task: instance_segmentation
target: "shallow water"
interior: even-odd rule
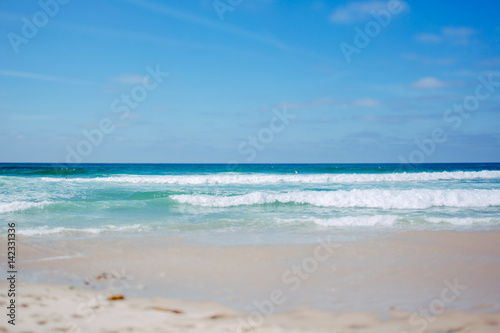
[[[426,164],[415,166],[392,164],[266,164],[232,166],[218,164],[0,164],[0,219],[7,222],[16,222],[18,234],[28,237],[69,237],[77,235],[114,234],[159,232],[173,235],[191,233],[216,238],[219,233],[263,234],[246,242],[273,242],[273,237],[265,235],[284,235],[276,238],[281,242],[285,239],[308,242],[308,236],[334,231],[365,230],[371,231],[411,229],[498,229],[500,225],[500,164]],[[6,222],[0,228],[6,234]]]

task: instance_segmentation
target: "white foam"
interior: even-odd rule
[[[10,202],[6,203],[4,202],[0,202],[0,213],[5,213],[9,212],[20,211],[34,207],[42,207],[53,202],[44,201],[40,202],[39,202],[14,201],[16,202]]]
[[[225,174],[197,175],[175,175],[153,176],[126,175],[96,178],[70,178],[66,179],[47,177],[42,177],[43,181],[60,182],[106,182],[138,184],[142,183],[163,184],[193,185],[220,184],[265,184],[288,183],[308,183],[312,184],[329,183],[349,183],[372,182],[396,182],[421,181],[483,179],[500,179],[500,171],[485,171],[478,171],[428,172],[412,173],[367,174],[292,174],[288,175],[268,174]]]
[[[20,235],[29,236],[40,236],[53,234],[68,233],[80,233],[95,234],[99,234],[103,232],[116,231],[139,230],[145,228],[139,224],[129,226],[121,226],[107,225],[102,227],[96,228],[83,228],[85,229],[62,227],[49,227],[45,226],[36,228],[28,229],[20,229],[15,232]]]
[[[391,226],[395,224],[399,217],[395,215],[375,215],[371,216],[365,215],[367,216],[348,216],[332,218],[315,218],[313,217],[302,220],[302,221],[313,222],[318,225],[323,226],[373,226],[377,225],[384,226]]]
[[[198,206],[213,207],[224,207],[278,203],[310,204],[315,206],[344,208],[351,207],[394,209],[424,209],[435,206],[458,207],[477,207],[500,206],[500,190],[428,190],[424,189],[404,190],[374,190],[328,191],[297,191],[284,193],[254,192],[245,195],[227,196],[201,195],[173,195],[169,197],[180,203],[185,203]]]
[[[99,229],[90,229],[92,228],[84,229],[68,228],[64,227],[60,227],[50,228],[45,226],[37,228],[29,229],[20,229],[15,232],[18,234],[28,236],[35,236],[55,234],[59,233],[78,232],[97,234],[102,231]]]
[[[313,217],[294,219],[286,219],[276,218],[276,222],[283,223],[312,222],[321,226],[336,226],[340,227],[349,226],[392,226],[399,222],[406,221],[411,223],[420,222],[416,220],[410,221],[407,220],[407,216],[389,215],[362,215],[358,216],[349,216],[326,218]],[[500,219],[475,217],[459,218],[455,217],[451,218],[426,217],[423,221],[430,223],[440,223],[464,226],[478,224],[483,224],[500,223]]]
[[[444,223],[456,225],[464,225],[481,224],[494,223],[496,219],[490,218],[478,218],[469,217],[465,218],[426,218],[427,221],[433,223]]]

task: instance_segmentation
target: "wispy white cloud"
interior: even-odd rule
[[[472,36],[474,33],[475,35],[475,30],[471,28],[465,27],[456,27],[446,26],[448,27],[443,27],[441,30],[442,34],[447,37],[451,37],[460,38]]]
[[[88,85],[95,84],[95,82],[70,78],[62,77],[55,76],[37,73],[28,72],[12,70],[0,69],[0,76],[12,77],[29,79],[60,83],[82,85]]]
[[[326,9],[327,7],[324,1],[318,0],[311,2],[311,7],[313,10],[321,12],[322,11]]]
[[[109,29],[101,26],[83,25],[68,23],[54,22],[54,26],[62,29],[76,31],[76,32],[88,35],[97,35],[104,36],[109,38],[126,40],[127,42],[134,41],[141,43],[149,43],[176,49],[183,48],[198,50],[214,50],[226,54],[234,54],[238,56],[242,56],[254,59],[263,55],[259,53],[244,51],[236,48],[211,42],[206,42],[192,41],[185,39],[179,39],[157,35],[132,31]],[[117,92],[114,90],[110,90],[110,92]]]
[[[276,1],[274,0],[253,0],[249,1],[243,1],[239,7],[237,7],[247,11],[258,12],[264,11],[264,10],[268,9],[270,5],[271,5]]]
[[[350,102],[350,106],[357,107],[377,107],[381,105],[381,103],[379,100],[371,98],[364,98],[355,100],[351,103]]]
[[[416,89],[437,89],[446,87],[450,85],[450,83],[443,81],[433,77],[424,77],[410,84],[410,87]]]
[[[125,0],[129,3],[164,16],[190,24],[199,26],[214,31],[219,31],[267,45],[286,51],[322,60],[329,61],[329,58],[312,52],[311,51],[295,47],[288,44],[269,34],[266,35],[260,34],[225,23],[223,23],[187,12],[167,5],[143,0]]]
[[[238,28],[228,24],[224,24],[210,19],[195,15],[191,13],[174,8],[164,4],[160,4],[148,1],[138,0],[126,0],[127,2],[143,8],[183,22],[204,27],[210,29],[210,30],[223,31],[267,44],[280,48],[289,48],[286,44],[271,36],[265,36],[257,34],[253,32]]]
[[[334,11],[330,16],[330,21],[337,24],[349,24],[358,23],[366,21],[371,18],[371,12],[377,12],[383,9],[387,9],[388,5],[388,1],[350,1],[346,5],[337,7]],[[400,5],[403,6],[403,11],[409,10],[409,6],[405,1],[400,1]]]
[[[405,115],[369,115],[353,116],[353,120],[357,121],[366,122],[370,122],[396,124],[404,123],[412,121],[433,119],[437,117],[433,115],[410,114]]]
[[[338,109],[343,109],[356,107],[357,108],[368,108],[381,106],[382,104],[380,100],[372,98],[363,98],[352,100],[339,100],[328,98],[319,98],[304,102],[282,102],[275,106],[276,108],[299,109],[310,109],[324,107],[332,107]]]
[[[423,33],[415,35],[415,39],[420,42],[429,43],[439,43],[443,42],[444,38],[441,35],[433,33]]]
[[[12,120],[25,121],[39,121],[51,119],[55,118],[56,116],[52,114],[13,114],[8,116],[8,118]]]
[[[266,10],[276,2],[275,0],[266,0],[234,1],[235,0],[227,1],[224,0],[223,2],[227,3],[233,10],[237,8],[238,11],[253,12],[261,12]],[[214,12],[214,0],[200,0],[200,5],[210,11]]]
[[[282,102],[276,105],[275,107],[279,109],[285,108],[288,109],[308,109],[322,107],[331,105],[336,103],[336,100],[334,100],[330,98],[317,98],[319,99],[315,99],[304,102]]]
[[[141,42],[145,42],[152,43],[169,47],[182,47],[198,49],[207,47],[207,44],[203,44],[161,36],[136,32],[111,29],[89,25],[80,25],[72,23],[68,23],[54,22],[54,26],[67,30],[71,30],[86,34],[95,35],[100,35],[113,38],[114,39],[123,39],[128,41],[133,40]]]
[[[471,70],[469,69],[455,69],[457,70],[448,71],[443,74],[449,76],[462,77],[476,77],[481,74],[479,73],[481,72]]]
[[[446,66],[451,65],[455,63],[455,59],[451,57],[447,57],[435,58],[417,55],[418,54],[409,53],[405,53],[401,55],[403,59],[410,61],[421,63],[425,65],[437,65]]]
[[[480,67],[481,66],[490,67],[495,67],[500,66],[500,57],[492,57],[494,58],[485,59],[479,62]]]
[[[110,80],[121,84],[142,84],[145,78],[139,75],[123,75],[121,76],[114,77]]]
[[[423,33],[415,35],[415,39],[420,42],[427,43],[443,43],[447,42],[456,45],[467,45],[470,43],[471,39],[476,32],[474,29],[467,27],[455,27],[448,26],[441,28],[439,33]]]

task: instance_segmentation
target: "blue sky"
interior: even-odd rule
[[[496,1],[373,1],[179,0],[166,1],[154,0],[59,0],[25,1],[3,0],[0,9],[0,162],[135,162],[172,163],[323,162],[327,163],[372,162],[500,162],[500,3]]]

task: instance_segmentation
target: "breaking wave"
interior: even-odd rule
[[[60,182],[80,182],[82,183],[93,182],[129,183],[134,184],[167,184],[190,185],[219,184],[240,184],[244,185],[263,184],[292,183],[307,183],[311,184],[332,183],[352,183],[375,182],[398,182],[421,181],[454,180],[495,179],[500,179],[500,171],[485,171],[422,172],[418,173],[398,173],[376,174],[309,174],[305,175],[295,174],[221,174],[199,175],[172,175],[150,176],[128,175],[104,177],[84,178],[63,178],[43,177],[43,181]]]
[[[355,190],[348,191],[333,191],[329,192],[323,191],[297,191],[284,193],[254,192],[242,195],[225,196],[188,194],[182,195],[173,195],[169,197],[180,203],[209,207],[226,207],[280,203],[310,204],[315,206],[345,208],[351,207],[366,208],[397,209],[424,209],[432,207],[477,207],[500,206],[500,190],[428,190],[424,189],[406,190]]]

